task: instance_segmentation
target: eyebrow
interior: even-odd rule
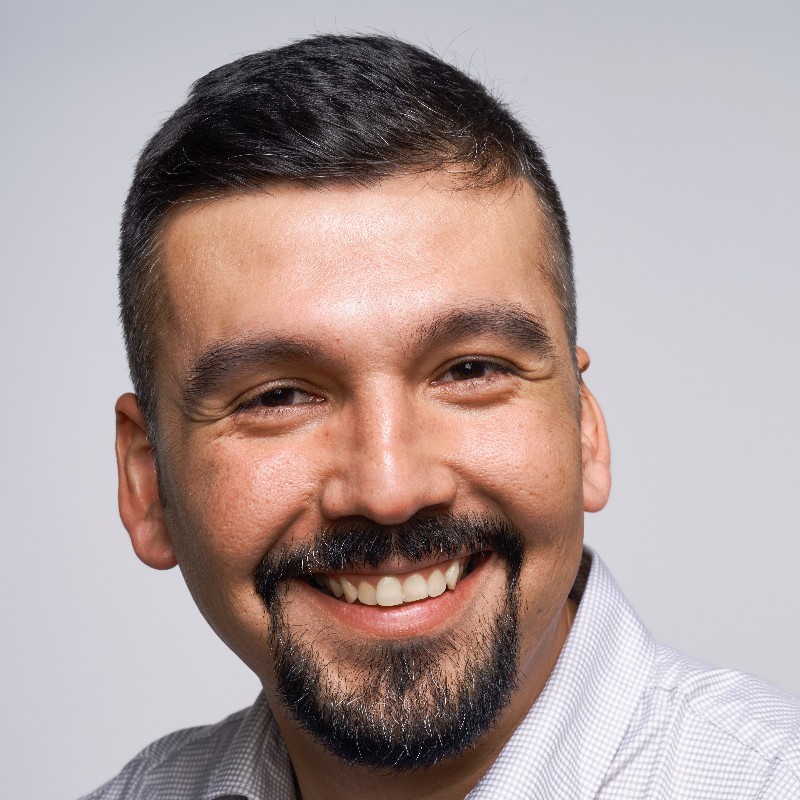
[[[554,353],[554,345],[552,339],[545,326],[538,318],[519,305],[491,304],[466,309],[460,308],[447,312],[433,320],[421,329],[418,340],[418,347],[422,350],[446,345],[452,342],[476,336],[487,335],[507,341],[513,346],[542,358],[551,358]]]
[[[190,369],[182,393],[185,407],[191,407],[217,392],[237,376],[272,365],[300,362],[331,366],[336,360],[318,342],[301,337],[267,337],[262,338],[226,340],[213,345],[200,356]],[[478,336],[487,335],[506,341],[515,347],[541,358],[551,358],[554,352],[553,342],[544,324],[536,317],[519,306],[490,304],[469,308],[458,308],[447,311],[421,326],[412,337],[413,350],[421,352]]]

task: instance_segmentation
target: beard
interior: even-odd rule
[[[320,532],[312,544],[266,555],[254,573],[254,584],[273,621],[270,637],[278,693],[283,704],[306,731],[331,752],[348,763],[397,770],[422,769],[464,752],[489,730],[507,704],[517,682],[518,649],[519,581],[523,553],[522,536],[504,520],[446,516],[418,516],[399,526],[381,526],[366,520],[336,524]],[[332,662],[316,652],[313,641],[288,622],[284,601],[291,580],[319,571],[356,572],[367,567],[375,568],[393,557],[415,561],[436,556],[446,559],[490,550],[504,562],[507,574],[506,588],[499,608],[479,620],[473,631],[450,631],[434,636],[342,643],[342,650]],[[347,664],[349,675],[345,681],[337,671],[339,661]]]

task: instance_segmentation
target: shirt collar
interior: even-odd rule
[[[215,770],[204,800],[219,800],[232,797],[242,797],[251,800],[295,800],[294,779],[288,754],[274,718],[262,691],[252,707],[248,710],[236,732],[223,752],[218,755],[219,766]]]
[[[541,798],[559,797],[594,798],[599,790],[648,682],[655,662],[656,644],[624,597],[604,564],[590,549],[586,548],[572,594],[580,603],[569,635],[546,686],[491,768],[469,796],[469,800],[491,800],[510,797]]]

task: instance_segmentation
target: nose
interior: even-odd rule
[[[330,520],[351,516],[361,516],[383,525],[401,524],[420,511],[431,510],[443,511],[455,501],[457,483],[453,468],[449,463],[445,436],[441,426],[437,426],[433,409],[419,409],[423,401],[417,402],[404,391],[388,397],[384,391],[379,397],[355,403],[339,421],[334,439],[334,468],[325,483],[322,494],[322,513]]]

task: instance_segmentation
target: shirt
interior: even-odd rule
[[[755,677],[698,663],[654,641],[622,594],[602,561],[587,548],[571,595],[579,604],[570,633],[545,688],[486,774],[468,796],[468,800],[612,800],[674,800],[681,797],[696,800],[798,800],[800,796],[800,700]],[[252,800],[295,800],[293,775],[285,747],[262,692],[253,706],[215,725],[179,731],[154,742],[128,764],[118,776],[83,800],[220,800],[225,797]]]

